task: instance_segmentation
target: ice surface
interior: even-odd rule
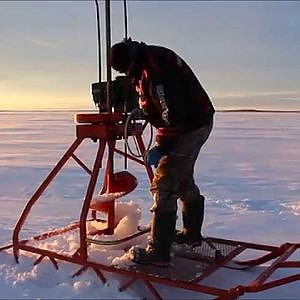
[[[206,198],[206,211],[203,231],[205,235],[279,245],[285,241],[299,242],[300,215],[300,113],[240,113],[217,113],[213,133],[199,157],[195,170],[195,179]],[[13,228],[24,206],[38,186],[74,139],[75,131],[72,112],[2,112],[0,130],[0,225],[0,244],[10,243]],[[59,263],[60,268],[57,272],[47,259],[37,266],[31,266],[36,258],[22,252],[20,265],[14,263],[11,253],[0,252],[0,298],[76,298],[121,299],[144,298],[144,291],[132,288],[122,293],[118,292],[119,282],[116,278],[102,287],[95,273],[89,271],[76,278],[69,277],[79,268],[71,264]],[[24,236],[42,232],[50,228],[64,226],[78,219],[84,194],[86,190],[88,175],[73,162],[69,162],[60,175],[47,190],[35,208],[25,227]],[[143,168],[131,161],[128,168],[138,179],[139,185],[133,192],[119,199],[125,203],[117,208],[118,227],[116,233],[116,237],[121,237],[134,230],[140,219],[143,224],[148,224],[151,219],[150,207],[152,203],[148,189],[149,181]],[[254,295],[259,298],[272,299],[299,298],[300,291],[299,282]],[[127,259],[120,249],[101,248],[93,245],[92,258],[105,262],[119,262]],[[76,249],[78,238],[74,233],[70,232],[69,236],[45,242],[45,248],[61,248],[65,251],[72,251]],[[91,167],[95,156],[96,146],[93,141],[86,141],[76,154]],[[182,294],[175,289],[161,288],[162,293],[170,298],[198,298],[197,294]],[[229,284],[231,276],[221,273],[210,279],[207,283],[218,282]],[[115,170],[124,170],[124,163],[122,157],[115,155]],[[238,276],[241,281],[249,281],[249,273],[239,272]],[[103,175],[103,169],[99,177],[99,191]],[[242,297],[253,299],[253,295],[249,294]],[[178,227],[181,222],[179,209]]]

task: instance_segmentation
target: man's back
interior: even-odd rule
[[[170,123],[176,126],[178,125],[182,126],[184,130],[188,131],[196,129],[208,124],[211,123],[214,112],[214,109],[209,97],[193,72],[186,62],[171,50],[160,46],[145,45],[142,50],[142,60],[144,67],[149,73],[149,80],[152,86],[163,85],[164,94],[169,111]]]

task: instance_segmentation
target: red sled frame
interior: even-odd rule
[[[158,274],[151,274],[144,272],[142,267],[135,270],[131,269],[102,264],[89,260],[86,225],[88,221],[96,219],[96,211],[90,207],[105,149],[108,145],[108,155],[102,192],[109,191],[109,187],[113,184],[113,154],[117,153],[140,164],[145,166],[150,182],[153,177],[152,169],[144,163],[144,161],[116,148],[116,140],[124,137],[125,115],[113,113],[103,113],[99,114],[81,114],[76,116],[78,123],[85,123],[76,126],[76,139],[72,144],[36,191],[25,207],[16,225],[13,233],[12,244],[1,247],[0,251],[12,248],[16,262],[19,262],[19,250],[31,252],[40,255],[34,264],[39,264],[46,256],[58,270],[57,259],[81,265],[81,268],[72,276],[78,276],[88,268],[92,268],[103,283],[107,280],[103,271],[123,275],[130,279],[120,287],[120,291],[124,291],[139,279],[143,281],[155,299],[163,299],[158,290],[153,284],[161,284],[216,296],[216,299],[235,299],[245,293],[259,292],[300,280],[300,273],[273,280],[267,282],[274,272],[281,268],[300,268],[300,261],[288,260],[291,255],[300,248],[300,243],[286,243],[278,247],[238,241],[215,238],[205,238],[206,242],[215,253],[215,257],[209,257],[201,254],[192,256],[188,253],[180,252],[174,255],[186,260],[206,264],[201,274],[186,280],[160,276],[158,269]],[[79,221],[65,227],[46,232],[25,240],[18,239],[20,232],[32,208],[55,177],[71,157],[91,176],[86,193]],[[236,285],[228,289],[221,288],[200,284],[204,280],[220,269],[228,267],[228,263],[234,262],[236,266],[247,268],[261,265],[270,262],[263,272],[247,285]],[[63,254],[33,246],[27,243],[31,240],[39,241],[63,234],[75,229],[79,229],[80,239],[80,245],[77,251],[71,255]],[[74,153],[85,138],[99,140],[98,149],[92,171],[87,167]],[[132,122],[127,134],[135,138],[140,152],[144,154],[145,148],[142,137],[143,125],[137,122]],[[105,208],[108,216],[106,222],[107,226],[104,230],[99,230],[94,234],[112,234],[114,230],[114,207],[115,203],[113,198]],[[248,249],[268,252],[254,259],[238,261],[235,258]],[[149,231],[142,230],[136,235],[141,235]],[[91,211],[92,218],[88,219],[88,212]]]

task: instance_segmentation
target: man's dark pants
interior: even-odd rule
[[[159,212],[168,212],[177,211],[177,199],[179,198],[185,202],[190,202],[197,201],[199,198],[200,192],[194,181],[194,166],[201,148],[209,137],[213,125],[211,124],[192,132],[181,135],[172,150],[168,155],[162,157],[156,170],[154,178],[152,182],[150,190],[152,194],[154,202],[152,209],[152,211]]]
[[[150,188],[154,202],[151,211],[154,213],[151,228],[151,245],[162,259],[168,261],[170,260],[170,248],[175,236],[177,204],[177,198],[183,202],[183,223],[186,236],[194,240],[201,238],[201,227],[203,222],[204,206],[204,199],[194,181],[194,166],[201,148],[209,137],[213,124],[206,126],[187,134],[181,135],[170,153],[162,157],[157,168]]]

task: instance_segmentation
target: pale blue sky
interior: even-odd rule
[[[176,51],[188,62],[211,97],[217,108],[267,108],[300,109],[300,1],[254,1],[250,2],[242,1],[128,1],[128,18],[129,34],[132,38],[150,43],[169,47]],[[97,80],[97,53],[95,8],[94,1],[0,1],[0,8],[0,109],[49,108],[94,108],[90,95],[90,83]],[[124,36],[122,1],[112,1],[112,42],[120,41]],[[99,7],[105,8],[102,0]],[[102,21],[104,26],[104,16],[102,11]]]

